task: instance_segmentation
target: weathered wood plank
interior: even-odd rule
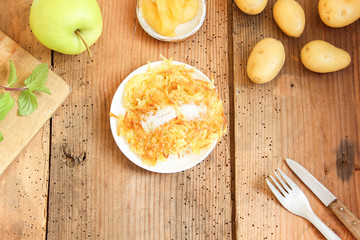
[[[85,53],[77,56],[66,56],[56,53],[54,57],[55,71],[59,74],[72,86],[73,92],[71,97],[53,119],[52,158],[51,157],[48,239],[118,239],[125,236],[129,239],[181,239],[212,238],[216,239],[231,238],[231,178],[229,144],[228,134],[205,161],[190,170],[176,174],[156,174],[140,169],[124,157],[113,141],[109,126],[109,111],[112,97],[121,81],[132,71],[149,61],[160,60],[160,54],[193,65],[209,76],[214,75],[228,117],[229,105],[227,38],[227,3],[223,1],[208,1],[207,21],[196,35],[181,43],[163,43],[149,37],[141,28],[136,19],[135,12],[136,1],[131,0],[122,1],[100,1],[104,19],[104,30],[100,39],[92,49],[94,58],[90,61]],[[82,164],[72,164],[73,159],[64,155],[81,156]]]
[[[46,235],[46,219],[48,180],[48,167],[50,130],[49,121],[33,139],[23,152],[8,168],[0,177],[0,239],[45,239]],[[37,58],[43,62],[51,63],[51,52],[42,46],[34,37],[31,33],[28,25],[28,21],[30,5],[32,1],[28,0],[24,1],[12,1],[4,0],[0,2],[0,30],[4,32]]]
[[[238,239],[322,239],[320,233],[308,222],[287,212],[279,203],[266,186],[265,178],[274,172],[274,168],[282,168],[303,189],[317,215],[323,220],[343,239],[352,239],[351,235],[334,216],[293,174],[284,161],[286,157],[294,159],[301,163],[334,193],[355,215],[360,216],[359,168],[360,164],[359,153],[360,142],[358,129],[360,125],[359,110],[359,61],[360,25],[359,21],[347,27],[336,29],[329,28],[322,23],[317,12],[317,1],[299,0],[300,5],[304,7],[307,21],[305,31],[299,39],[287,37],[276,25],[272,16],[272,7],[275,1],[271,0],[263,13],[255,16],[244,15],[234,4],[233,21],[235,122],[236,156],[235,162],[236,186],[236,233]],[[286,53],[286,62],[281,72],[276,79],[269,83],[262,85],[253,84],[246,76],[246,62],[252,48],[257,42],[266,37],[273,37],[283,42]],[[311,72],[302,66],[300,59],[300,49],[308,42],[317,39],[325,40],[349,52],[352,57],[352,64],[344,70],[328,74],[319,74]]]

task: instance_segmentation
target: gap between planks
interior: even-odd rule
[[[231,170],[230,168],[231,178],[231,231],[232,239],[237,239],[237,232],[236,209],[236,181],[235,183],[236,175],[235,152],[235,94],[234,81],[233,48],[233,6],[234,0],[227,0],[227,18],[228,50],[228,85],[230,90],[229,93],[229,115],[230,149],[230,162]]]
[[[45,240],[48,240],[48,235],[49,211],[50,205],[49,207],[50,199],[49,201],[50,195],[50,177],[51,171],[52,145],[52,124],[53,126],[52,116],[49,120],[49,143],[49,161],[48,178],[46,204],[46,217],[45,236]],[[51,66],[50,66],[53,70],[54,66],[54,52],[55,51],[51,50],[51,57],[50,61]]]

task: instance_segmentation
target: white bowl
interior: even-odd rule
[[[156,39],[163,41],[174,42],[181,41],[193,35],[200,29],[203,24],[206,17],[206,4],[205,0],[199,0],[200,4],[199,5],[199,9],[197,14],[192,20],[185,23],[179,25],[175,30],[176,35],[174,37],[170,37],[164,36],[156,32],[145,20],[141,12],[141,0],[137,0],[136,10],[137,18],[141,26],[148,34]]]
[[[170,173],[179,172],[190,168],[196,165],[205,159],[210,153],[217,144],[217,139],[214,139],[214,142],[208,148],[204,149],[203,148],[199,154],[192,153],[184,154],[184,156],[180,158],[176,155],[171,155],[164,161],[160,161],[154,166],[150,166],[143,163],[139,156],[130,150],[130,146],[126,140],[125,137],[117,135],[117,119],[113,117],[110,117],[110,125],[113,137],[116,143],[120,149],[127,158],[138,166],[153,172],[162,173]],[[123,116],[126,112],[123,102],[123,95],[125,84],[134,76],[138,74],[146,72],[148,68],[147,64],[139,68],[134,71],[124,79],[116,91],[112,101],[111,106],[110,112],[116,115],[122,114]],[[203,73],[195,68],[195,72],[193,73],[193,77],[199,79],[206,81],[211,81]],[[171,63],[178,65],[184,65],[191,70],[193,67],[184,63],[174,61]],[[151,63],[151,67],[157,67],[163,62],[161,61]]]

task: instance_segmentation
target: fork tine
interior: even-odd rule
[[[287,193],[281,185],[277,182],[275,178],[270,175],[270,177],[277,187],[281,192],[284,197],[285,195],[286,197]]]
[[[278,168],[279,169],[277,169],[288,185],[294,190],[297,189],[295,190],[300,190],[298,186],[284,173]]]
[[[284,201],[285,199],[282,194],[278,191],[268,179],[266,179],[266,181],[269,187],[275,196],[282,205],[284,205]]]
[[[281,184],[285,189],[288,193],[289,193],[291,189],[289,187],[282,179],[276,172],[277,171],[274,172],[277,178],[280,182]]]
[[[294,182],[284,173],[279,169],[277,169],[284,181],[284,185],[286,182],[292,190],[288,194],[283,196],[279,191],[285,191],[275,179],[271,175],[270,178],[274,180],[275,185],[280,189],[278,190],[267,178],[266,180],[267,184],[275,196],[285,209],[294,214],[304,218],[308,220],[324,235],[326,239],[340,240],[340,238],[324,223],[318,218],[312,210],[310,205],[306,196]],[[276,177],[280,180],[279,176],[277,174]]]

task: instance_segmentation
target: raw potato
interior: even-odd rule
[[[303,47],[301,51],[301,60],[304,66],[310,70],[316,72],[321,73],[325,73],[337,71],[347,67],[351,61],[351,57],[346,51],[336,47],[324,41],[320,40],[316,40],[310,42]]]
[[[273,15],[275,20],[277,24],[284,33],[291,37],[299,37],[303,32],[305,25],[305,14],[303,8],[294,0],[279,0],[274,4],[273,11]]]
[[[285,61],[285,51],[282,43],[276,39],[270,38],[265,38],[256,44],[252,50],[248,59],[247,66],[247,74],[250,79],[254,82],[259,84],[268,82],[272,80],[280,71]]]
[[[239,8],[241,10],[245,13],[252,15],[254,15],[258,14],[263,11],[267,4],[268,0],[235,0],[235,2]]]
[[[334,28],[342,27],[346,26],[354,22],[360,18],[360,0],[319,0],[318,5],[318,9],[320,17],[323,22],[330,27],[336,27]]]

